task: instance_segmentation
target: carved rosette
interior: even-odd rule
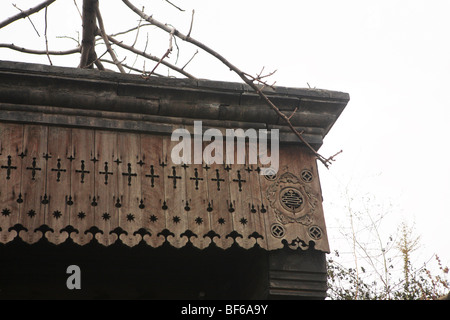
[[[313,191],[311,187],[291,173],[287,172],[278,177],[267,190],[267,198],[276,215],[277,221],[284,225],[291,223],[299,223],[303,225],[308,226],[312,224],[314,220],[314,215],[318,202],[318,196]]]
[[[287,171],[279,175],[274,175],[266,179],[271,181],[266,190],[265,196],[269,203],[272,214],[270,221],[270,233],[273,239],[272,246],[277,247],[284,245],[294,249],[300,248],[304,250],[310,248],[312,243],[316,249],[322,250],[327,252],[329,251],[321,202],[321,198],[317,184],[313,179],[313,176],[310,170],[304,169],[299,176]]]

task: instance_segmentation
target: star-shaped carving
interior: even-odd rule
[[[110,219],[111,217],[109,213],[105,212],[104,214],[103,212],[102,219],[106,221]]]
[[[79,216],[77,217],[81,220],[85,218],[86,216],[86,214],[84,212],[80,211],[77,216]]]
[[[241,218],[239,222],[243,225],[246,225],[248,222],[249,221],[245,218]]]
[[[5,217],[10,215],[11,214],[11,210],[7,208],[4,208],[2,211],[2,215],[5,216]]]
[[[128,222],[134,221],[135,217],[134,215],[130,213],[131,214],[127,214],[126,218]]]
[[[173,220],[173,222],[177,224],[178,223],[181,221],[181,218],[177,216],[174,216],[172,220]]]
[[[28,211],[27,214],[30,218],[34,217],[36,214],[36,212],[32,209]]]
[[[151,215],[150,217],[150,221],[152,222],[156,222],[158,219],[155,215]]]
[[[58,210],[57,210],[53,212],[53,216],[55,219],[59,219],[62,215],[62,213]]]
[[[224,218],[219,218],[218,221],[219,224],[222,225],[226,223],[224,222],[226,222]]]
[[[203,218],[199,217],[198,216],[195,220],[195,222],[199,225],[201,225],[203,222]]]

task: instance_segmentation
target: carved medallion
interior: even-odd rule
[[[318,197],[304,179],[300,179],[291,173],[286,172],[276,178],[269,188],[267,190],[266,196],[271,206],[274,211],[279,222],[284,225],[290,223],[299,223],[305,225],[309,225],[313,222],[315,209],[318,203]]]

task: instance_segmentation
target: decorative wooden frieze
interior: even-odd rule
[[[26,124],[2,123],[0,125],[0,242],[7,243],[17,237],[28,243],[34,243],[45,237],[48,241],[57,244],[70,240],[82,245],[95,241],[107,246],[119,240],[132,247],[142,241],[156,248],[166,242],[181,248],[189,243],[198,248],[204,248],[213,245],[226,249],[235,244],[247,249],[257,245],[269,251],[284,247],[307,249],[312,247],[325,252],[329,251],[318,175],[315,158],[301,145],[280,145],[279,170],[272,175],[260,175],[262,164],[218,164],[205,157],[203,163],[177,164],[171,158],[171,151],[177,142],[171,141],[170,136],[140,133]]]

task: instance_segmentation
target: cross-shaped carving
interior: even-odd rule
[[[104,174],[105,176],[105,185],[109,184],[108,183],[108,177],[109,175],[113,175],[113,172],[109,172],[108,169],[108,162],[105,162],[104,172],[99,172],[99,174]]]
[[[47,162],[49,158],[52,158],[51,155],[50,155],[47,153],[43,155],[43,158],[47,159],[46,160]]]
[[[163,159],[162,163],[160,158],[159,160],[159,165],[164,168],[166,165],[167,167],[167,158],[166,161],[165,163]]]
[[[189,166],[185,163],[182,163],[184,164],[180,166],[182,167],[186,170]]]
[[[155,178],[159,178],[159,175],[155,175],[154,172],[154,168],[152,164],[150,167],[150,175],[145,175],[146,177],[150,177],[151,179],[151,187],[154,187],[154,180]]]
[[[194,177],[190,177],[190,180],[195,180],[195,189],[198,190],[198,186],[200,180],[201,182],[203,179],[204,178],[199,178],[198,175],[198,171],[196,167],[194,170]]]
[[[216,171],[216,177],[215,179],[213,178],[210,180],[218,182],[217,183],[217,190],[221,191],[220,190],[220,182],[223,182],[224,180],[225,179],[221,179],[219,174],[219,170],[217,168]]]
[[[131,179],[133,176],[137,176],[137,174],[136,173],[132,173],[131,164],[132,163],[128,163],[127,168],[128,166],[128,170],[127,173],[122,173],[123,176],[128,176],[128,186],[131,186]]]
[[[11,170],[16,170],[17,168],[16,166],[12,166],[12,162],[11,157],[9,154],[8,157],[7,166],[1,166],[1,168],[7,169],[7,175],[6,179],[9,180],[10,178]]]
[[[81,173],[81,183],[85,183],[84,182],[85,173],[89,174],[90,172],[91,171],[86,171],[85,168],[85,164],[84,160],[81,160],[81,170],[75,170],[76,173]]]
[[[59,182],[60,181],[61,173],[62,172],[66,172],[66,169],[61,169],[61,159],[58,158],[57,161],[57,167],[56,169],[52,168],[51,171],[57,172],[57,180],[55,181]]]
[[[238,169],[237,173],[238,179],[233,179],[234,182],[238,182],[239,188],[240,193],[242,190],[242,182],[246,182],[246,180],[241,179],[240,169],[239,171]]]
[[[174,189],[176,188],[176,181],[177,179],[181,179],[181,176],[176,176],[176,169],[174,165],[172,168],[172,176],[169,176],[167,177],[173,179]]]
[[[36,157],[33,157],[32,166],[33,167],[26,167],[27,170],[31,170],[32,172],[32,180],[35,180],[35,177],[36,171],[41,171],[41,168],[38,168],[36,165]]]

